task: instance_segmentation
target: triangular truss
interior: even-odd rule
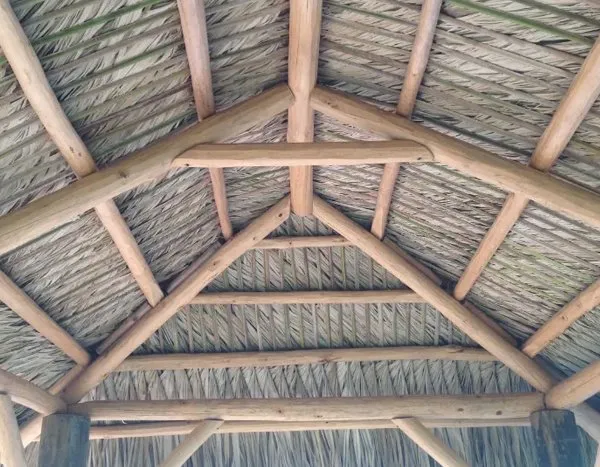
[[[316,85],[322,2],[293,0],[290,9],[290,50],[289,81],[215,116],[203,4],[179,2],[199,123],[98,172],[91,155],[64,114],[19,23],[8,6],[0,17],[0,44],[36,113],[80,180],[0,219],[0,254],[7,253],[93,208],[112,238],[148,301],[116,330],[100,347],[101,356],[94,359],[51,319],[7,277],[0,272],[1,299],[78,363],[53,389],[56,397],[11,374],[0,372],[0,389],[45,415],[66,409],[106,420],[136,416],[141,420],[157,407],[150,404],[133,407],[114,402],[76,404],[111,372],[178,364],[165,357],[159,362],[127,357],[185,305],[210,300],[346,300],[356,302],[376,299],[353,292],[338,292],[336,298],[325,292],[296,292],[294,297],[263,293],[262,297],[198,294],[229,265],[252,247],[278,248],[277,243],[288,242],[288,246],[354,245],[409,287],[411,291],[381,291],[378,300],[425,300],[486,350],[472,348],[472,358],[500,360],[542,394],[482,397],[481,403],[449,397],[424,400],[412,413],[403,400],[292,401],[257,401],[215,402],[196,417],[232,420],[261,410],[268,414],[264,422],[347,422],[369,428],[366,413],[387,427],[398,426],[442,465],[467,465],[423,427],[433,418],[453,420],[453,410],[480,420],[494,412],[501,422],[543,408],[573,408],[579,424],[595,438],[600,440],[600,415],[582,402],[600,388],[600,370],[596,363],[560,384],[532,358],[580,315],[599,304],[600,280],[593,284],[519,349],[495,322],[472,306],[462,302],[479,275],[531,200],[600,229],[600,195],[545,173],[555,161],[600,92],[596,82],[600,67],[600,45],[596,44],[539,142],[528,168],[473,146],[409,121],[435,32],[441,0],[426,0],[396,115],[387,113],[347,96]],[[436,275],[396,246],[383,241],[392,195],[400,164],[439,162],[511,193],[497,219],[451,295],[442,288]],[[113,200],[120,194],[165,174],[174,167],[200,167],[209,169],[225,245],[199,259],[174,280],[166,295],[160,288]],[[312,165],[355,165],[367,163],[385,164],[375,215],[370,233],[313,193]],[[223,167],[290,166],[291,193],[234,236],[228,214]],[[344,123],[382,135],[392,141],[312,144],[315,109]],[[288,144],[214,145],[288,110]],[[264,239],[293,213],[303,215],[312,214],[339,234],[326,239]],[[282,364],[340,358],[357,359],[403,358],[401,349],[379,349],[368,357],[357,348],[334,351],[308,351],[278,361]],[[214,432],[227,429],[227,421],[196,423],[188,437],[163,465],[180,465]],[[40,416],[20,430],[25,444],[40,436]],[[238,364],[254,365],[258,356],[240,355]],[[435,358],[451,358],[452,349],[439,350]],[[407,418],[396,419],[397,410]]]

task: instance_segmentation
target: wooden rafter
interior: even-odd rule
[[[224,422],[221,420],[204,420],[198,424],[191,433],[187,435],[185,439],[178,445],[160,465],[160,467],[180,467],[207,441],[209,437],[213,435]]]
[[[238,134],[258,123],[266,121],[286,109],[292,97],[287,85],[280,85],[256,97],[214,115],[177,134],[165,138],[152,145],[131,154],[108,168],[90,175],[60,190],[30,203],[21,209],[0,218],[0,255],[20,246],[67,222],[100,204],[136,187],[161,176],[168,172],[174,159],[184,151],[198,144],[218,141]]]
[[[569,408],[576,406],[600,391],[600,361],[596,361],[580,371],[556,385],[552,390],[547,393],[546,400],[547,407],[560,409]]]
[[[310,94],[316,83],[317,75],[322,4],[322,0],[290,0],[289,52],[288,57],[288,84],[293,93],[295,98],[288,111],[287,143],[303,143],[312,142],[314,138],[314,113],[310,105]],[[308,166],[298,166],[290,168],[290,191],[293,212],[299,215],[307,215],[311,213],[313,188],[312,167]]]
[[[92,156],[70,122],[49,84],[38,58],[11,7],[7,0],[0,0],[0,46],[27,99],[61,153],[79,179],[85,177],[97,170]],[[153,305],[159,302],[163,294],[132,233],[112,200],[105,200],[94,207],[101,222],[112,238],[122,257],[149,303]]]
[[[185,46],[191,77],[194,98],[198,119],[202,120],[215,113],[215,105],[213,92],[209,50],[204,0],[177,0],[180,15]],[[228,211],[228,205],[224,175],[222,168],[208,168],[212,184],[217,213],[223,236],[227,241],[233,233]]]
[[[241,352],[190,354],[143,355],[129,357],[114,370],[118,372],[129,371],[152,371],[194,369],[209,368],[213,369],[222,368],[266,367],[312,364],[320,364],[332,362],[357,362],[415,360],[492,361],[497,360],[483,349],[457,346],[403,346],[397,347],[312,349],[304,350]]]
[[[7,467],[25,467],[27,466],[16,417],[11,399],[7,394],[0,392],[0,461]]]
[[[600,278],[583,291],[574,299],[566,305],[549,320],[539,329],[526,340],[522,347],[523,352],[532,357],[538,354],[577,320],[600,304]]]
[[[447,446],[416,418],[396,418],[391,420],[397,427],[428,454],[438,463],[443,467],[468,467],[468,465],[457,453]]]
[[[7,276],[0,271],[0,301],[12,310],[39,333],[63,351],[68,356],[77,363],[85,365],[90,361],[90,355],[74,338],[54,321],[21,289]]]
[[[185,152],[176,158],[173,165],[177,167],[257,167],[288,166],[293,167],[313,165],[357,165],[364,164],[366,159],[370,163],[386,163],[390,162],[415,163],[429,162],[433,161],[433,156],[426,147],[421,144],[407,140],[396,140],[396,141],[344,143],[301,143],[261,144],[199,145]]]
[[[368,420],[295,422],[232,421],[226,422],[218,428],[217,433],[248,433],[271,432],[287,432],[321,430],[380,429],[392,429],[396,427],[391,420]],[[92,426],[90,430],[90,439],[113,439],[187,435],[197,426],[197,422],[185,421],[177,422],[147,422],[127,424]],[[420,420],[422,424],[428,428],[463,428],[511,426],[520,427],[527,427],[531,425],[528,417],[524,418],[502,419],[441,419],[429,418]]]
[[[558,158],[567,145],[576,130],[585,117],[600,93],[600,39],[598,39],[588,55],[581,68],[554,114],[551,121],[541,137],[529,162],[529,166],[540,171],[548,171]],[[455,288],[454,294],[456,298],[460,300],[464,299],[517,221],[528,204],[531,197],[524,193],[517,193],[513,191],[507,198],[499,214],[481,242],[476,252],[461,276]]]
[[[60,397],[50,394],[32,383],[18,376],[1,369],[0,370],[0,392],[9,395],[13,401],[45,415],[66,409],[66,404]]]
[[[548,208],[562,213],[600,229],[600,197],[594,192],[526,166],[506,159],[470,144],[442,134],[406,119],[396,114],[380,110],[355,98],[317,86],[311,95],[311,101],[315,109],[348,124],[374,132],[392,139],[410,139],[427,146],[434,156],[434,161],[441,163],[507,191],[520,194]]]
[[[412,50],[400,95],[396,111],[400,115],[407,118],[411,117],[416,101],[418,92],[426,69],[440,11],[443,0],[424,0]],[[385,165],[380,183],[371,232],[380,239],[384,237],[385,229],[390,208],[395,185],[400,170],[400,162],[392,162]]]
[[[281,422],[286,421],[343,421],[371,419],[389,420],[398,417],[461,419],[511,419],[525,417],[545,406],[543,393],[523,393],[463,395],[420,395],[365,397],[348,397],[261,399],[228,399],[128,401],[95,401],[69,405],[69,412],[90,416],[91,421],[163,421],[219,419],[230,421],[244,421],[248,420]]]

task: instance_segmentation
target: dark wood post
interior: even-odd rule
[[[575,420],[574,414],[568,410],[554,410],[548,409],[531,413],[530,419],[532,427],[538,456],[538,466],[543,467],[584,467],[583,461],[582,448],[579,432]]]
[[[84,467],[88,465],[89,435],[90,421],[88,417],[75,414],[62,414],[58,413],[44,417],[43,422],[40,443],[38,467]]]

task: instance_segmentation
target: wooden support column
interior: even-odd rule
[[[43,420],[40,444],[38,467],[82,467],[87,465],[88,461],[89,441],[90,419],[86,415],[74,414],[58,413],[46,416]]]
[[[396,418],[391,421],[416,444],[428,454],[443,467],[469,467],[467,463],[455,452],[434,435],[432,431],[423,425],[418,419],[412,418]]]
[[[581,441],[573,413],[567,410],[542,410],[532,413],[530,417],[533,433],[538,456],[538,466],[543,467],[584,467],[583,461]]]
[[[288,120],[287,143],[303,143],[312,142],[314,138],[314,113],[310,104],[310,94],[316,83],[317,75],[322,6],[322,0],[290,0],[289,52],[288,59],[288,84],[295,98],[288,111]],[[290,190],[292,210],[296,214],[304,216],[312,213],[312,197],[313,189],[312,170],[311,166],[290,167]]]
[[[416,101],[419,89],[426,69],[440,11],[443,0],[424,0],[421,11],[419,25],[416,32],[415,39],[405,76],[396,112],[407,118],[411,117]],[[399,173],[400,163],[387,163],[384,168],[379,188],[374,217],[372,223],[371,232],[380,239],[384,238],[385,229],[396,181]]]
[[[0,463],[7,467],[27,467],[25,459],[23,446],[11,398],[7,394],[0,392]]]
[[[169,455],[160,465],[160,467],[181,467],[218,429],[224,422],[221,420],[205,420],[198,425]]]
[[[198,119],[202,120],[215,113],[215,107],[212,82],[204,0],[177,0],[180,15],[187,58],[189,64],[194,98]],[[233,231],[228,212],[228,205],[223,168],[208,168],[211,180],[217,213],[223,237],[227,240],[232,237]]]

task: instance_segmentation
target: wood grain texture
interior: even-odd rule
[[[531,414],[531,426],[537,453],[538,465],[552,467],[584,467],[588,463],[584,463],[583,448],[573,413],[566,410],[540,410]]]
[[[34,410],[37,412],[45,415],[66,409],[66,404],[60,397],[53,395],[21,377],[0,369],[0,392],[8,394],[14,402]]]
[[[413,360],[494,361],[494,357],[483,349],[455,346],[405,346],[397,347],[331,349],[319,349],[275,351],[239,352],[192,354],[138,355],[129,357],[114,371],[143,371],[176,370],[208,368],[212,369],[223,368],[266,367],[331,363],[332,362],[359,362]]]
[[[327,291],[323,290],[313,291],[258,292],[208,292],[197,295],[190,303],[207,305],[216,304],[249,305],[292,304],[345,304],[352,303],[357,304],[380,303],[423,303],[424,299],[410,290],[403,289],[397,290],[369,290]]]
[[[218,429],[223,424],[223,420],[204,420],[197,425],[177,446],[173,449],[169,455],[160,465],[160,467],[181,467]]]
[[[350,165],[373,164],[392,162],[415,163],[429,162],[433,161],[433,156],[426,147],[416,142],[405,140],[393,140],[395,141],[357,142],[346,143],[340,142],[310,143],[234,144],[199,145],[185,152],[174,160],[173,165],[187,167],[255,167],[324,165]]]
[[[448,294],[418,269],[400,256],[391,248],[321,199],[315,196],[314,201],[313,212],[316,217],[331,228],[341,234],[401,281],[425,299],[462,331],[540,391],[548,391],[554,384],[553,378],[535,362],[509,343],[485,322]]]
[[[546,404],[551,408],[561,409],[574,407],[597,393],[600,389],[600,361],[595,361],[580,371],[556,385],[546,394]]]
[[[45,313],[34,301],[7,276],[0,271],[0,302],[2,302],[36,330],[41,335],[47,339],[59,348],[68,356],[79,364],[87,364],[90,360],[90,355],[76,340]]]
[[[228,421],[308,421],[389,420],[393,418],[406,417],[461,419],[510,419],[526,417],[543,407],[543,395],[539,393],[513,393],[503,394],[423,396],[424,395],[370,397],[291,398],[287,399],[227,399],[144,401],[96,401],[70,405],[69,412],[87,415],[94,421],[122,420],[127,421],[162,421],[220,419]]]
[[[173,160],[184,151],[198,144],[219,141],[237,134],[261,122],[266,121],[286,109],[292,97],[287,85],[281,85],[204,120],[181,132],[167,137],[122,159],[108,168],[92,174],[64,188],[30,203],[24,207],[0,218],[0,255],[20,246],[67,222],[99,204],[167,173]]]
[[[446,445],[438,438],[434,434],[430,429],[426,427],[416,418],[396,418],[391,421],[396,426],[414,442],[438,463],[443,467],[468,467],[468,465],[456,452]]]
[[[23,446],[11,398],[7,394],[0,392],[0,462],[6,467],[26,467],[27,465],[25,458]]]
[[[288,63],[288,84],[294,95],[294,101],[289,107],[288,116],[287,143],[303,143],[312,142],[314,138],[314,113],[310,104],[310,94],[316,83],[317,75],[322,6],[322,0],[290,0],[289,42]],[[293,213],[300,215],[310,215],[312,207],[312,195],[313,191],[312,166],[297,166],[290,168],[290,192]]]
[[[311,101],[314,109],[348,124],[374,132],[392,139],[410,139],[427,146],[434,156],[434,160],[507,191],[522,195],[539,203],[549,209],[557,211],[600,229],[600,195],[524,165],[508,160],[472,145],[439,133],[392,113],[380,110],[355,98],[317,86],[311,95]]]
[[[52,414],[44,418],[40,443],[38,461],[38,467],[81,467],[86,466],[88,462],[90,421],[88,417],[83,415],[69,414],[60,413],[62,414]]]
[[[536,355],[549,345],[551,342],[563,333],[577,320],[600,304],[600,278],[583,291],[574,299],[566,305],[558,312],[549,319],[545,324],[526,340],[522,347],[523,352],[532,357]]]
[[[422,6],[420,17],[408,65],[405,74],[396,112],[403,117],[410,118],[414,108],[421,83],[426,69],[440,11],[442,0],[424,0]],[[376,237],[382,239],[384,235],[395,185],[400,169],[400,161],[385,164],[379,188],[371,231]]]

